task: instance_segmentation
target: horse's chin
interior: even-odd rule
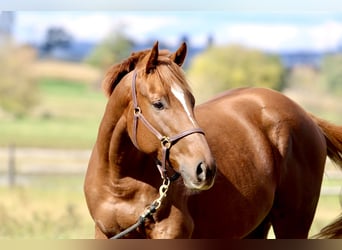
[[[196,193],[210,189],[213,185],[214,184],[213,180],[211,183],[195,183],[187,180],[183,178],[183,181],[186,188],[192,193]]]

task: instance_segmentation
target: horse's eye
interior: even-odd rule
[[[163,110],[164,109],[164,105],[161,101],[157,101],[152,104],[152,105],[155,109],[159,110]]]

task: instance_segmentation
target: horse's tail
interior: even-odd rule
[[[327,147],[327,156],[335,163],[339,166],[342,171],[342,126],[338,126],[328,122],[324,120],[311,115],[311,117],[314,121],[321,129],[326,141]],[[315,238],[342,238],[342,212],[339,217],[332,223],[321,230],[320,233],[315,236]]]
[[[322,229],[318,234],[314,236],[314,238],[327,239],[342,239],[342,212],[337,219],[332,223]]]

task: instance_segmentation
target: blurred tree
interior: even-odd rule
[[[44,49],[47,53],[48,52],[54,48],[59,47],[69,47],[72,41],[72,36],[66,31],[62,28],[58,27],[50,27],[47,31],[45,41],[43,45],[43,51]]]
[[[128,38],[121,30],[116,30],[109,34],[102,42],[98,44],[86,59],[85,61],[90,64],[97,67],[105,70],[111,65],[120,61],[129,56],[132,51],[134,45],[133,41]]]
[[[328,92],[338,94],[342,94],[342,53],[337,53],[339,54],[331,54],[324,57],[322,61],[321,70],[323,81],[323,83],[325,87]]]
[[[267,87],[272,89],[281,90],[284,86],[284,70],[279,56],[264,53],[258,50],[246,48],[238,45],[223,46],[219,47],[213,45],[193,59],[188,71],[188,76],[192,83],[194,92],[199,102],[207,99],[213,95],[228,89],[247,86]]]
[[[0,45],[0,109],[13,114],[17,117],[20,117],[28,113],[28,112],[38,101],[38,94],[37,87],[33,78],[30,77],[29,64],[35,59],[35,51],[32,47],[25,46],[17,47],[9,39]]]

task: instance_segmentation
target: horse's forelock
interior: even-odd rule
[[[188,92],[192,93],[190,86],[187,81],[183,71],[177,64],[172,63],[172,61],[168,58],[163,57],[159,59],[159,64],[158,66],[153,74],[149,74],[147,79],[153,81],[157,81],[162,83],[165,88],[169,88],[166,86],[169,86],[174,83],[178,84],[179,86]]]

